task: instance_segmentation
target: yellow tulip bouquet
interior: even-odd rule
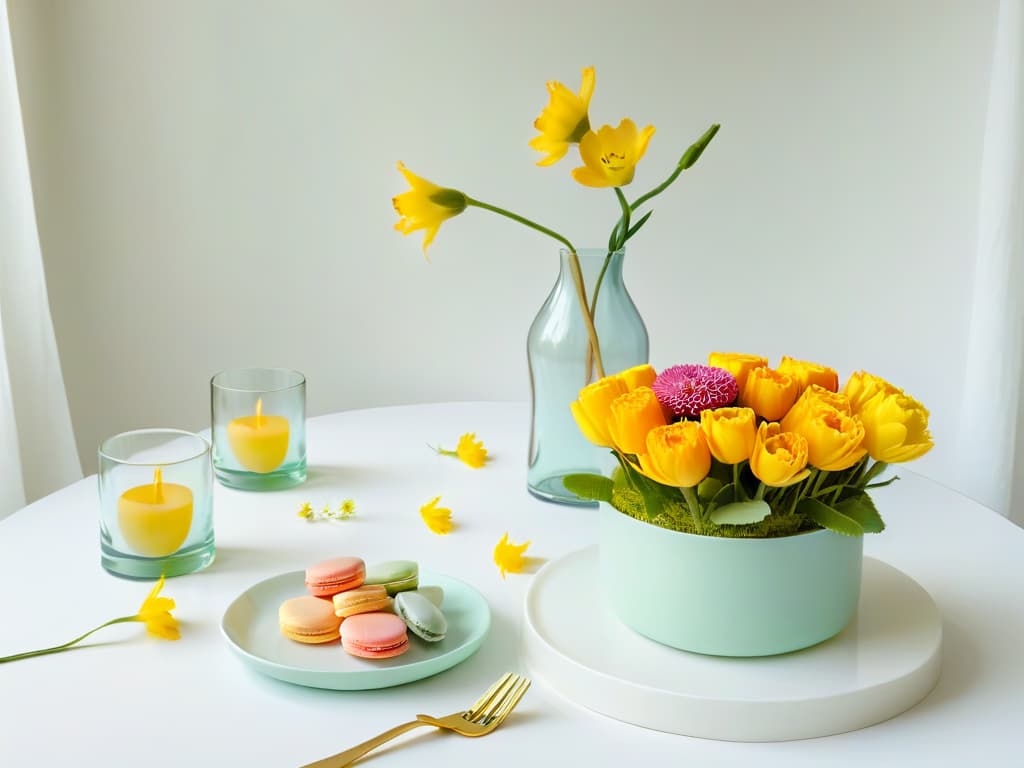
[[[409,190],[391,199],[400,219],[393,227],[404,235],[424,229],[423,249],[425,254],[443,222],[471,208],[486,210],[525,225],[563,244],[568,251],[573,279],[583,313],[595,370],[600,377],[605,375],[593,317],[602,280],[614,253],[622,249],[648,220],[653,212],[649,210],[639,216],[638,209],[665,190],[686,170],[694,165],[720,128],[718,124],[713,125],[683,153],[675,167],[663,182],[630,202],[621,188],[633,182],[636,166],[644,155],[655,130],[653,124],[641,129],[629,118],[622,119],[618,126],[605,125],[594,131],[591,126],[589,108],[596,81],[594,67],[583,69],[580,91],[576,94],[557,80],[546,83],[550,101],[533,124],[540,133],[529,142],[530,147],[546,155],[536,164],[543,166],[553,165],[565,156],[572,145],[577,145],[582,165],[572,170],[572,177],[585,187],[613,189],[620,214],[610,234],[606,259],[594,287],[589,303],[576,248],[567,237],[552,229],[506,209],[474,198],[459,190],[437,185],[413,173],[399,161],[398,169],[410,186]]]
[[[588,384],[570,406],[578,426],[590,442],[612,449],[621,467],[610,478],[592,474],[573,474],[563,481],[568,489],[583,498],[607,502],[627,515],[676,531],[724,537],[775,537],[821,528],[852,536],[883,531],[884,523],[868,492],[898,479],[877,480],[889,464],[911,461],[927,453],[934,445],[928,427],[929,412],[921,403],[883,379],[862,371],[853,374],[840,392],[836,370],[785,356],[774,370],[765,358],[747,354],[711,353],[707,365],[676,365],[657,374],[648,364]]]

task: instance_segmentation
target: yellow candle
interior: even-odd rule
[[[158,466],[154,471],[154,483],[134,487],[124,492],[118,499],[118,520],[121,532],[128,545],[138,553],[150,557],[163,557],[177,551],[187,538],[191,525],[193,510],[193,494],[187,486],[171,483],[163,483],[161,470]]]
[[[289,422],[284,416],[264,415],[262,411],[262,399],[257,399],[255,415],[237,418],[231,421],[227,427],[228,441],[236,458],[241,465],[252,472],[263,473],[271,472],[282,464],[286,456],[289,442]]]

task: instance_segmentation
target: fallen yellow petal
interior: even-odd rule
[[[507,572],[521,573],[527,564],[523,554],[530,544],[530,540],[518,545],[510,542],[507,530],[502,538],[495,547],[493,555],[494,561],[498,567],[502,578],[505,579]]]
[[[454,525],[450,518],[452,513],[450,509],[436,506],[442,497],[438,496],[420,508],[420,514],[428,528],[433,532],[440,535],[447,535],[453,530]]]

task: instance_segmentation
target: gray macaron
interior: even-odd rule
[[[439,608],[423,595],[412,591],[408,591],[395,594],[394,609],[396,613],[406,624],[409,629],[417,636],[428,642],[436,642],[445,638],[447,631],[447,620]]]

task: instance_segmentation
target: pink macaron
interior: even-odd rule
[[[380,659],[398,656],[407,651],[409,646],[405,622],[395,614],[377,612],[359,614],[348,617],[341,623],[341,636],[342,648],[351,655],[371,659]]]
[[[305,574],[305,584],[312,595],[318,597],[330,597],[341,592],[358,587],[363,584],[365,576],[365,563],[361,558],[353,557],[337,557],[320,562],[307,568]]]

